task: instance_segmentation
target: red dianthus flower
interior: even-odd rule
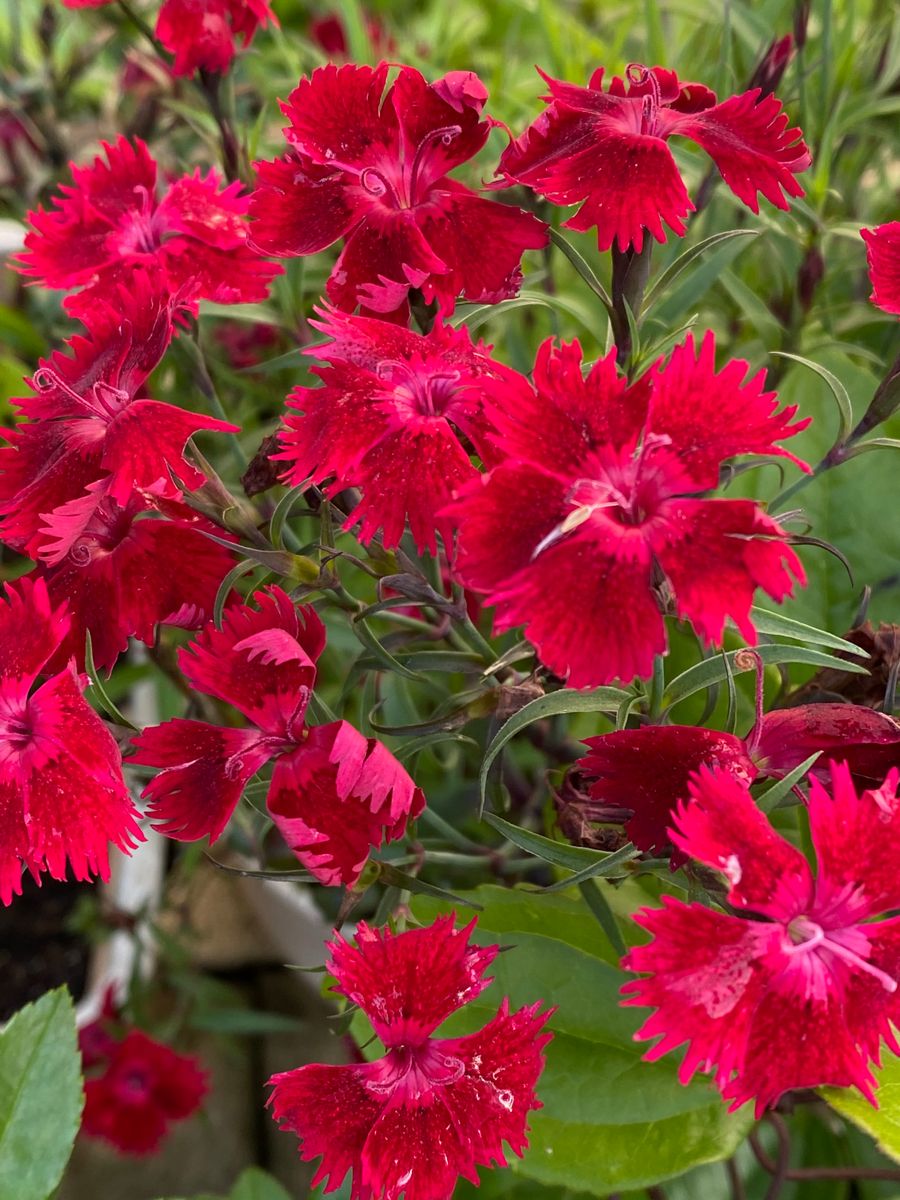
[[[314,254],[346,236],[346,243],[326,285],[329,298],[340,308],[351,312],[358,304],[374,312],[405,317],[409,287],[421,288],[427,301],[437,300],[441,313],[452,311],[457,297],[492,303],[516,294],[521,279],[520,262],[524,250],[544,247],[548,238],[543,224],[525,211],[487,199],[448,177],[448,172],[473,157],[486,142],[492,121],[480,119],[488,93],[472,72],[452,72],[429,85],[414,68],[403,67],[383,100],[389,64],[376,67],[327,65],[301,81],[282,108],[292,124],[284,131],[291,148],[286,158],[257,164],[258,184],[251,203],[253,241],[263,253],[290,256]]]
[[[59,880],[65,879],[67,861],[76,879],[109,878],[108,844],[127,852],[143,838],[136,822],[137,814],[122,776],[121,758],[116,743],[82,694],[84,684],[71,665],[47,678],[35,691],[31,688],[68,633],[70,622],[63,605],[52,607],[45,582],[28,576],[8,586],[0,603],[0,903],[8,905],[20,891],[23,865],[39,883],[42,870]]]
[[[385,546],[398,545],[408,519],[416,545],[435,554],[437,530],[449,546],[453,523],[440,513],[453,498],[454,490],[477,475],[463,438],[467,438],[483,459],[492,455],[482,401],[484,382],[498,374],[483,345],[473,346],[468,330],[437,324],[426,337],[383,321],[331,312],[314,325],[333,340],[307,351],[330,364],[315,370],[325,387],[294,389],[287,403],[294,412],[286,417],[280,452],[273,457],[292,464],[283,478],[291,485],[334,477],[333,491],[353,486],[362,488],[361,500],[346,521],[347,528],[361,520],[361,539],[366,542],[382,527]]]
[[[790,423],[795,407],[776,412],[776,394],[762,391],[763,372],[743,384],[747,363],[736,359],[716,374],[713,337],[709,333],[696,353],[692,336],[630,387],[616,372],[614,350],[583,378],[578,342],[556,348],[550,340],[539,349],[533,385],[512,370],[493,388],[484,410],[503,460],[488,475],[467,486],[451,510],[461,525],[457,573],[466,586],[487,593],[486,603],[496,606],[495,627],[503,630],[523,623],[544,664],[577,688],[650,675],[654,656],[666,650],[666,634],[655,585],[665,576],[676,615],[689,620],[708,643],[720,644],[726,618],[731,617],[748,642],[756,639],[749,613],[757,586],[779,601],[792,591],[792,576],[803,582],[803,571],[780,526],[751,499],[707,499],[702,494],[717,486],[721,461],[744,452],[792,456],[776,443],[798,432],[807,422]]]
[[[712,158],[730,189],[754,212],[759,212],[758,192],[780,209],[788,209],[787,196],[800,197],[804,194],[795,177],[810,165],[810,155],[798,129],[790,127],[779,100],[757,88],[717,104],[715,93],[702,84],[681,82],[672,70],[631,65],[624,80],[615,76],[603,90],[604,68],[596,70],[586,88],[542,75],[549,87],[548,108],[504,151],[498,170],[508,184],[525,183],[558,205],[583,205],[565,225],[581,232],[597,226],[599,248],[606,250],[616,241],[620,250],[642,248],[645,230],[662,243],[666,238],[663,222],[679,236],[685,233],[684,217],[695,208],[667,143],[674,134],[698,143]]]
[[[114,1036],[115,1019],[106,1016],[81,1030],[79,1037],[87,1077],[85,1081],[85,1103],[82,1130],[85,1135],[107,1141],[123,1154],[144,1155],[156,1151],[174,1123],[190,1116],[199,1108],[208,1090],[207,1078],[197,1059],[182,1055],[137,1029],[130,1029],[121,1037]]]
[[[158,16],[155,32],[160,42],[175,58],[172,69],[175,76],[190,76],[201,70],[220,74],[228,71],[237,51],[236,41],[240,38],[244,47],[248,46],[259,28],[271,23],[278,27],[278,21],[268,0],[164,0]]]
[[[507,999],[483,1030],[465,1037],[437,1039],[430,1035],[448,1016],[479,995],[491,981],[482,977],[500,948],[467,945],[475,923],[456,931],[450,915],[427,927],[395,934],[358,924],[355,948],[339,936],[329,946],[337,991],[363,1010],[385,1047],[385,1057],[370,1063],[337,1066],[313,1064],[273,1076],[271,1103],[276,1120],[302,1139],[302,1160],[323,1159],[312,1185],[328,1180],[325,1191],[335,1191],[351,1171],[350,1200],[448,1200],[460,1176],[478,1184],[477,1166],[505,1165],[504,1140],[519,1157],[527,1147],[527,1113],[541,1106],[534,1091],[544,1065],[542,1050],[552,1035],[540,1031],[551,1013],[539,1014],[540,1002],[510,1014]]]
[[[244,218],[250,201],[236,181],[222,188],[219,174],[212,167],[204,177],[199,169],[170,183],[159,198],[157,191],[157,164],[142,141],[120,137],[114,145],[103,144],[106,160],[98,156],[89,167],[72,166],[72,185],[62,185],[51,210],[39,209],[28,214],[32,229],[25,238],[26,251],[18,257],[21,271],[47,287],[85,290],[65,303],[79,315],[96,300],[101,300],[116,282],[128,282],[134,266],[158,270],[169,292],[191,307],[201,298],[227,304],[261,301],[267,297],[271,279],[282,271],[279,265],[264,260],[248,247],[248,226]]]
[[[689,856],[724,873],[730,884],[728,903],[746,918],[665,897],[663,909],[643,909],[635,918],[654,938],[629,952],[622,965],[648,976],[624,985],[625,1003],[656,1009],[635,1036],[639,1039],[659,1038],[644,1057],[652,1061],[686,1042],[688,1047],[678,1074],[684,1084],[699,1070],[710,1072],[733,1109],[753,1098],[758,1116],[787,1090],[828,1085],[857,1088],[875,1104],[873,1063],[878,1064],[882,1037],[893,1052],[900,1051],[892,1026],[900,1021],[900,917],[873,922],[871,918],[900,907],[900,892],[895,865],[900,846],[900,803],[896,797],[898,772],[892,770],[880,788],[857,794],[845,763],[832,765],[832,794],[815,778],[809,795],[809,818],[819,871],[815,879],[803,855],[774,831],[743,786],[726,773],[702,769],[691,786],[690,800],[676,811],[671,839]]]
[[[364,866],[370,848],[398,838],[424,805],[424,798],[402,766],[380,741],[365,738],[345,720],[311,728],[305,725],[305,713],[316,674],[315,664],[325,645],[325,628],[310,606],[298,609],[281,589],[274,587],[255,594],[258,610],[245,605],[227,612],[221,630],[210,624],[190,647],[179,652],[179,665],[187,681],[199,691],[230,703],[255,724],[255,728],[220,727],[193,720],[175,719],[146,730],[133,740],[139,753],[130,762],[163,769],[143,791],[160,832],[180,840],[218,838],[252,775],[270,760],[276,759],[267,801],[272,820],[299,861],[324,884],[353,884]]]

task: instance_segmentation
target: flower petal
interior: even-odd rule
[[[754,212],[759,212],[758,192],[783,211],[789,208],[788,197],[802,197],[805,193],[795,177],[810,166],[811,156],[798,128],[788,128],[789,119],[780,102],[771,94],[763,96],[758,88],[733,97],[697,113],[685,114],[667,113],[668,132],[689,137],[701,146],[712,158],[730,189]]]
[[[302,745],[276,763],[268,798],[269,813],[294,855],[323,883],[330,886],[355,884],[371,850],[402,835],[409,820],[420,815],[425,798],[404,769],[382,743],[364,737],[346,721],[310,729]]]
[[[633,948],[621,962],[625,969],[649,973],[649,977],[629,982],[622,987],[623,1005],[656,1008],[635,1035],[635,1040],[659,1039],[643,1057],[652,1062],[686,1042],[687,1049],[677,1075],[687,1085],[697,1071],[713,1072],[720,1087],[726,1086],[734,1071],[742,1070],[752,1016],[771,981],[766,965],[766,953],[780,942],[780,930],[772,924],[750,922],[695,904],[685,904],[669,896],[662,897],[663,909],[642,909],[634,919],[654,937],[648,944]]]
[[[787,545],[784,530],[753,501],[679,499],[665,502],[664,515],[652,532],[654,552],[672,584],[678,616],[691,622],[699,635],[711,644],[721,645],[726,618],[731,618],[750,645],[756,642],[756,632],[749,615],[757,587],[779,602],[793,593],[794,581],[805,583],[805,574],[796,553]]]
[[[201,721],[175,719],[147,729],[131,740],[138,753],[128,760],[131,764],[163,768],[145,788],[142,794],[149,802],[147,811],[158,831],[177,840],[192,841],[208,836],[212,842],[218,838],[231,816],[249,779],[271,758],[272,750],[263,744],[258,731],[212,726]]]
[[[333,169],[356,168],[377,163],[379,153],[393,150],[393,140],[396,136],[396,119],[391,106],[382,106],[382,98],[390,64],[383,62],[376,67],[350,64],[338,67],[331,63],[312,72],[311,77],[303,77],[282,108],[291,125],[284,132],[288,140],[308,161]]]
[[[786,775],[816,751],[822,751],[822,755],[811,770],[819,779],[826,780],[829,772],[828,760],[833,759],[847,764],[854,779],[874,784],[882,781],[891,768],[900,767],[900,722],[889,715],[860,705],[840,703],[816,703],[775,710],[765,714],[761,722],[747,737],[747,741],[755,746],[754,757],[763,774],[776,777]]]
[[[886,312],[900,315],[900,220],[877,226],[874,230],[863,229],[859,232],[866,243],[869,275],[873,290],[871,296],[872,302]]]
[[[358,218],[356,204],[348,195],[343,175],[328,166],[320,166],[294,155],[289,155],[282,159],[256,163],[257,185],[250,202],[250,243],[259,251],[281,257],[289,257],[314,253],[326,248],[345,235]]]
[[[671,839],[685,854],[722,872],[730,883],[729,902],[737,908],[787,922],[803,913],[811,901],[813,884],[809,867],[803,855],[775,831],[750,794],[748,786],[738,780],[728,771],[701,766],[689,787],[690,799],[680,804],[674,815]]]
[[[480,303],[496,303],[516,295],[522,282],[521,260],[524,251],[543,248],[548,240],[545,224],[519,208],[482,197],[449,180],[430,196],[433,202],[423,207],[420,228],[426,240],[447,266],[447,273],[431,275],[423,289],[426,300],[437,299],[440,313],[452,313],[457,298]]]
[[[731,359],[718,374],[715,370],[715,336],[707,331],[697,351],[691,334],[674,349],[668,362],[655,368],[648,426],[654,434],[668,436],[678,448],[678,457],[698,491],[717,487],[722,461],[740,454],[783,455],[808,473],[809,466],[775,443],[797,434],[810,423],[811,417],[789,424],[798,406],[790,406],[776,413],[778,400],[775,392],[764,392],[765,371],[761,371],[744,383],[748,365],[744,360]]]
[[[820,887],[827,887],[836,893],[850,888],[872,916],[900,907],[900,879],[895,868],[900,849],[900,800],[896,795],[900,773],[893,767],[879,788],[857,792],[848,763],[831,761],[831,788],[830,793],[818,778],[811,778],[808,807],[810,826],[819,866]]]
[[[221,630],[209,623],[198,638],[179,654],[179,663],[188,680],[199,690],[230,703],[266,732],[284,735],[298,733],[315,677],[315,662],[325,646],[324,626],[309,605],[297,608],[281,588],[271,587],[253,594],[256,609],[247,604],[225,611]]]
[[[322,1161],[312,1181],[313,1188],[325,1181],[325,1193],[337,1190],[351,1170],[350,1200],[370,1200],[371,1192],[362,1185],[362,1150],[370,1130],[383,1111],[388,1098],[375,1096],[365,1085],[367,1079],[376,1069],[376,1065],[338,1065],[309,1064],[300,1068],[274,1075],[269,1081],[273,1091],[268,1102],[281,1128],[294,1133],[301,1139],[300,1156],[305,1163],[321,1156]]]
[[[331,956],[329,967],[337,982],[335,990],[363,1009],[385,1046],[420,1045],[450,1014],[479,995],[491,981],[482,977],[499,951],[499,947],[468,945],[476,921],[455,930],[453,914],[437,918],[432,925],[394,933],[387,929],[374,929],[362,921],[357,927],[355,947],[338,934],[329,945]]]

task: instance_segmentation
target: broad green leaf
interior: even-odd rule
[[[257,1168],[249,1168],[240,1177],[229,1196],[229,1200],[291,1200],[289,1193],[274,1179],[265,1172]]]
[[[56,989],[19,1011],[0,1034],[0,1200],[48,1200],[58,1186],[78,1131],[83,1103],[80,1056],[78,1050],[72,999],[66,989]]]
[[[854,1089],[829,1087],[819,1089],[819,1094],[838,1112],[874,1138],[881,1150],[894,1160],[900,1162],[900,1058],[886,1051],[884,1065],[880,1068],[874,1068],[874,1073],[878,1081],[876,1093],[879,1107],[875,1108]]]
[[[519,732],[533,722],[552,716],[580,712],[599,712],[616,713],[622,701],[630,694],[621,689],[610,687],[601,687],[588,692],[565,688],[530,702],[504,724],[487,749],[480,773],[479,782],[481,805],[485,802],[488,775],[493,762],[506,744]]]
[[[546,1052],[547,1065],[537,1090],[544,1107],[530,1116],[530,1147],[521,1163],[513,1162],[514,1173],[544,1184],[599,1196],[653,1186],[698,1164],[717,1161],[731,1155],[753,1121],[749,1110],[729,1115],[715,1088],[703,1078],[686,1087],[677,1080],[678,1056],[668,1056],[653,1065],[641,1061],[643,1047],[634,1043],[633,1035],[648,1013],[619,1006],[619,989],[627,976],[600,956],[596,946],[606,938],[587,906],[562,897],[543,897],[487,886],[473,893],[484,906],[473,938],[484,945],[500,941],[506,950],[492,964],[493,985],[444,1024],[440,1035],[455,1036],[473,1032],[486,1024],[506,995],[513,1010],[540,1000],[558,1007],[548,1026],[555,1035]],[[427,923],[449,907],[418,898],[412,901],[413,914]]]

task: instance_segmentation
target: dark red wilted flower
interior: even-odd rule
[[[189,490],[202,485],[206,477],[183,457],[186,440],[201,429],[236,433],[240,427],[141,396],[144,383],[163,355],[173,334],[168,301],[153,287],[153,276],[138,270],[127,288],[120,286],[83,313],[87,336],[77,335],[67,342],[68,352],[57,351],[41,362],[30,383],[37,394],[16,402],[27,422],[4,434],[10,444],[0,450],[0,510],[5,514],[0,529],[5,540],[34,556],[48,541],[48,521],[57,540],[63,532],[59,509],[66,507],[66,520],[77,535],[78,527],[71,524],[78,511],[90,514],[101,492],[123,509],[130,504],[135,490],[158,497],[177,498],[182,494],[171,478],[172,471]]]
[[[861,229],[861,235],[866,243],[869,274],[873,289],[871,297],[873,303],[888,313],[900,315],[900,221],[893,221],[871,229]]]
[[[43,580],[27,577],[8,585],[0,604],[0,902],[7,906],[20,891],[23,866],[39,884],[43,870],[59,881],[65,878],[68,863],[76,880],[109,876],[109,843],[128,853],[142,837],[136,821],[137,814],[122,776],[121,758],[116,743],[82,694],[84,684],[71,665],[48,678],[32,692],[32,687],[67,634],[70,624],[64,605],[54,608]]]
[[[326,1180],[325,1192],[335,1191],[351,1171],[350,1199],[449,1200],[459,1177],[478,1184],[478,1166],[507,1165],[503,1141],[520,1157],[527,1145],[527,1113],[541,1107],[534,1090],[544,1065],[542,1051],[552,1035],[541,1031],[551,1012],[539,1014],[540,1002],[511,1014],[505,999],[496,1015],[481,1031],[459,1038],[433,1038],[433,1031],[452,1013],[477,997],[491,981],[482,977],[500,948],[467,945],[476,922],[455,931],[452,915],[438,918],[433,925],[396,934],[359,923],[354,947],[338,935],[329,945],[335,990],[363,1010],[386,1049],[385,1057],[370,1063],[342,1065],[312,1064],[273,1076],[270,1104],[281,1127],[300,1136],[302,1160],[322,1159],[312,1186]]]
[[[197,640],[179,654],[179,667],[195,689],[230,703],[253,723],[253,728],[220,727],[193,720],[175,719],[145,730],[133,742],[139,753],[129,761],[163,769],[143,791],[160,832],[180,840],[219,837],[251,776],[270,760],[276,759],[267,801],[271,818],[300,862],[324,884],[352,884],[359,876],[371,849],[401,836],[409,819],[419,815],[425,800],[405,770],[381,742],[365,738],[345,720],[311,728],[305,724],[305,713],[316,675],[315,664],[325,645],[325,628],[310,606],[297,607],[281,589],[273,587],[254,595],[258,608],[247,605],[227,610],[221,630],[209,623]]]
[[[278,21],[268,0],[164,0],[158,16],[155,33],[164,48],[174,55],[173,73],[178,76],[190,76],[201,70],[218,74],[228,72],[236,53],[239,38],[244,48],[249,45],[259,28],[271,23],[278,27]]]
[[[758,193],[780,209],[789,209],[787,196],[801,197],[804,193],[795,177],[810,165],[810,155],[798,128],[790,128],[780,101],[756,88],[717,104],[715,93],[702,84],[681,82],[673,71],[632,64],[623,79],[613,76],[606,91],[603,87],[604,68],[596,70],[585,88],[541,74],[549,86],[548,107],[502,155],[498,170],[507,184],[525,183],[557,205],[583,205],[565,225],[581,232],[597,226],[599,248],[606,250],[616,241],[619,249],[642,249],[645,230],[660,242],[666,241],[664,222],[680,237],[685,233],[684,217],[695,209],[667,142],[675,134],[698,143],[711,157],[731,191],[754,212],[759,212]]]
[[[857,786],[868,786],[882,780],[891,768],[900,768],[900,722],[886,714],[853,704],[821,703],[774,710],[762,716],[744,739],[729,734],[692,726],[647,726],[632,730],[623,730],[585,739],[590,752],[576,765],[590,781],[590,801],[579,805],[585,822],[624,823],[629,836],[641,850],[664,850],[668,844],[668,829],[677,804],[687,798],[690,778],[702,766],[727,772],[739,782],[748,785],[758,778],[782,779],[818,751],[820,755],[809,773],[823,781],[829,777],[829,760],[845,761]],[[674,866],[684,861],[684,856],[676,849],[672,859]]]
[[[495,302],[516,294],[521,278],[520,261],[524,251],[546,245],[546,227],[529,213],[483,197],[447,176],[450,171],[472,158],[486,142],[492,121],[480,118],[488,93],[472,72],[452,72],[429,85],[415,69],[404,66],[383,98],[389,64],[376,67],[327,65],[301,81],[282,108],[291,123],[284,132],[291,148],[286,158],[257,164],[258,184],[251,203],[252,239],[261,252],[281,257],[314,254],[345,236],[346,243],[327,283],[327,294],[337,307],[351,312],[358,304],[373,312],[406,318],[408,289],[416,287],[444,313],[451,312],[458,296],[474,301]]]
[[[311,323],[333,340],[306,351],[330,365],[313,369],[325,387],[295,389],[288,400],[289,414],[280,438],[282,450],[273,457],[291,464],[283,479],[293,486],[308,478],[317,483],[333,476],[332,492],[352,486],[362,489],[361,499],[346,521],[347,528],[361,521],[360,539],[368,542],[381,527],[386,547],[398,545],[408,519],[416,545],[435,554],[437,531],[449,546],[453,523],[440,513],[452,499],[455,489],[477,475],[465,437],[483,459],[492,457],[482,399],[485,382],[497,376],[497,368],[480,342],[474,346],[468,331],[438,324],[424,337],[391,323],[327,311],[322,321]]]
[[[114,1016],[106,1014],[80,1031],[79,1042],[87,1075],[82,1131],[86,1136],[105,1140],[123,1154],[144,1155],[156,1151],[174,1123],[186,1119],[198,1110],[209,1089],[206,1074],[196,1058],[182,1055],[137,1029],[128,1029],[123,1036]]]
[[[614,350],[582,377],[580,345],[546,342],[539,348],[533,384],[510,370],[485,407],[503,462],[464,490],[451,511],[460,524],[457,576],[496,607],[495,627],[500,630],[523,624],[543,663],[575,688],[650,675],[654,656],[666,650],[666,633],[656,587],[660,571],[668,581],[675,614],[691,622],[706,642],[719,645],[729,616],[749,643],[756,639],[749,612],[757,586],[779,601],[792,592],[793,577],[803,583],[803,570],[781,527],[750,499],[706,499],[702,494],[717,486],[721,461],[745,453],[779,454],[798,461],[776,443],[805,427],[806,421],[791,423],[796,407],[776,411],[776,394],[763,391],[764,372],[743,383],[748,364],[734,359],[716,374],[714,338],[708,333],[697,350],[691,336],[630,387],[616,371]]]
[[[635,1036],[639,1039],[658,1039],[644,1057],[652,1061],[687,1042],[678,1077],[686,1084],[698,1070],[711,1073],[733,1109],[754,1099],[757,1117],[787,1090],[825,1085],[855,1086],[875,1105],[875,1081],[870,1064],[879,1062],[882,1038],[894,1053],[900,1049],[891,1025],[900,1022],[900,917],[874,922],[870,919],[900,907],[900,887],[895,866],[900,848],[900,803],[897,798],[898,771],[891,771],[881,787],[857,795],[847,766],[834,764],[830,792],[813,778],[809,799],[809,818],[819,871],[815,879],[803,855],[774,831],[745,788],[727,773],[702,768],[675,815],[671,837],[683,853],[722,872],[729,882],[728,903],[744,917],[665,897],[663,909],[642,909],[635,919],[654,939],[629,951],[622,966],[648,975],[624,985],[625,1003],[656,1009]]]
[[[82,315],[85,305],[104,298],[116,282],[130,282],[131,271],[136,265],[160,271],[164,287],[185,305],[193,307],[199,298],[227,304],[265,300],[272,278],[281,272],[280,266],[264,260],[248,247],[248,226],[244,219],[250,201],[236,181],[222,188],[219,174],[212,167],[204,177],[199,169],[170,183],[159,197],[157,191],[157,165],[143,142],[136,138],[132,144],[123,135],[113,145],[103,144],[106,161],[99,155],[89,167],[72,166],[72,185],[62,185],[49,210],[41,208],[28,214],[32,229],[25,238],[26,251],[18,259],[22,272],[50,288],[86,289],[87,294],[67,298],[67,306]]]
[[[732,735],[699,727],[650,725],[638,729],[617,731],[586,739],[589,752],[576,765],[590,783],[590,800],[578,806],[586,822],[624,824],[629,837],[641,850],[662,852],[670,846],[668,830],[676,804],[687,796],[689,779],[702,765],[727,771],[736,779],[750,784],[758,773],[742,739]],[[673,864],[684,861],[683,856],[673,856]]]

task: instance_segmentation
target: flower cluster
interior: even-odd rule
[[[329,969],[336,981],[335,990],[363,1011],[386,1050],[383,1058],[361,1065],[309,1065],[273,1076],[271,1103],[276,1120],[300,1137],[303,1160],[322,1159],[312,1186],[327,1180],[325,1191],[335,1191],[351,1171],[351,1200],[373,1197],[412,1200],[449,1200],[459,1177],[478,1183],[477,1166],[506,1165],[503,1141],[520,1157],[526,1147],[527,1113],[541,1107],[534,1090],[543,1068],[542,1050],[552,1035],[541,1031],[551,1013],[539,1014],[540,1002],[511,1014],[505,999],[495,1017],[477,1033],[455,1038],[435,1038],[432,1033],[456,1010],[475,999],[491,982],[483,976],[501,947],[468,945],[475,923],[454,930],[452,917],[439,918],[432,926],[394,934],[358,925],[355,947],[339,937],[329,944]]]

